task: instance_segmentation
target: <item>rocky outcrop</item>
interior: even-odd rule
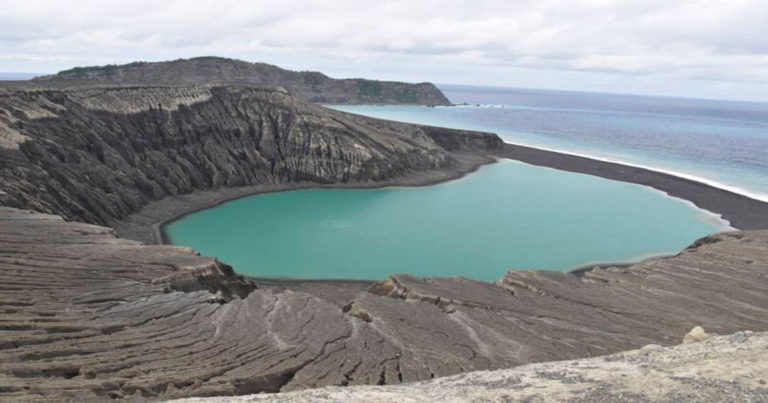
[[[722,401],[763,402],[768,394],[768,334],[746,331],[724,336],[719,336],[705,343],[664,348],[650,345],[638,350],[597,358],[526,365],[508,370],[482,371],[428,381],[395,386],[377,386],[329,387],[292,393],[221,398],[191,398],[178,401],[185,403],[246,402],[345,402],[349,401],[402,402],[532,401],[537,402],[564,401],[593,402],[709,402]]]
[[[652,261],[626,268],[595,269],[581,276],[535,271],[511,271],[496,284],[460,278],[417,278],[400,274],[366,288],[360,282],[329,290],[327,283],[306,282],[299,287],[275,281],[261,283],[240,277],[214,259],[196,256],[190,249],[171,246],[148,246],[114,237],[110,229],[16,209],[0,207],[0,335],[0,400],[42,398],[79,400],[114,397],[161,398],[192,396],[235,395],[293,390],[330,385],[399,384],[478,370],[507,368],[528,363],[603,355],[651,344],[676,345],[695,324],[715,333],[726,334],[741,329],[768,330],[768,231],[734,232],[708,237],[675,257]]]
[[[687,344],[692,343],[699,342],[707,340],[710,336],[702,327],[696,326],[689,332],[684,336],[683,340],[683,344]]]
[[[70,85],[82,84],[91,85],[95,83],[152,85],[163,84],[185,85],[207,83],[252,84],[283,87],[292,93],[311,102],[338,104],[399,104],[450,105],[449,100],[432,83],[422,83],[414,84],[399,82],[358,79],[333,79],[319,72],[298,72],[286,70],[273,65],[215,57],[200,57],[164,62],[139,62],[122,65],[79,67],[35,79],[48,85],[59,83]]]
[[[306,182],[318,184],[339,183],[376,183],[431,171],[451,170],[458,166],[452,151],[490,151],[503,145],[496,135],[426,127],[379,120],[331,110],[301,100],[280,89],[248,86],[205,86],[108,87],[65,89],[0,89],[0,192],[0,204],[61,215],[65,218],[101,224],[113,222],[134,213],[152,201],[198,190]]]

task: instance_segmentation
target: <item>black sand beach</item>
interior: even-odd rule
[[[720,215],[734,227],[741,230],[768,229],[768,203],[757,200],[703,183],[651,170],[592,159],[517,145],[506,144],[498,156],[536,165],[562,170],[593,175],[609,179],[649,186],[662,191],[674,197],[690,201],[700,208]]]
[[[426,186],[459,178],[478,169],[482,165],[494,162],[490,157],[511,159],[534,165],[567,171],[598,176],[603,178],[649,186],[675,197],[689,201],[703,209],[720,215],[735,228],[742,230],[768,229],[768,203],[757,200],[703,183],[651,170],[561,153],[506,143],[502,149],[489,156],[473,154],[455,154],[458,163],[449,170],[424,172],[385,182],[367,182],[332,184],[298,183],[273,185],[259,185],[202,191],[166,198],[148,205],[138,213],[112,224],[120,236],[152,244],[169,244],[162,229],[165,224],[197,211],[209,208],[227,201],[256,194],[313,188],[375,188],[391,186]]]
[[[119,236],[140,241],[149,244],[171,244],[162,228],[167,224],[190,214],[233,200],[258,194],[317,188],[340,188],[371,189],[395,186],[428,186],[460,178],[475,171],[484,165],[495,162],[495,158],[485,155],[465,153],[452,153],[456,163],[449,169],[420,172],[392,180],[375,182],[357,182],[322,184],[307,182],[272,184],[264,184],[199,191],[181,195],[163,198],[144,207],[141,211],[122,220],[110,223],[111,227],[115,228]]]

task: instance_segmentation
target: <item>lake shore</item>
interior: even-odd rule
[[[112,225],[120,236],[141,241],[150,244],[172,244],[163,227],[187,215],[233,200],[258,194],[316,188],[378,188],[396,186],[427,186],[458,179],[499,158],[504,158],[553,169],[597,176],[603,178],[648,186],[663,192],[669,196],[685,200],[704,210],[729,222],[731,226],[742,230],[763,229],[768,228],[768,203],[760,201],[706,184],[651,170],[561,153],[506,143],[502,149],[490,155],[483,155],[463,153],[453,155],[458,163],[446,170],[424,172],[384,182],[376,182],[333,184],[300,183],[282,184],[269,184],[204,191],[164,198],[145,207],[142,211]],[[312,293],[320,292],[325,298],[332,293],[327,290],[345,284],[345,280],[324,280],[320,283],[302,279],[255,279],[257,282],[269,287],[292,288],[301,287]],[[571,273],[580,275],[596,267],[627,266],[638,262],[599,262],[594,264],[574,268]],[[660,255],[649,259],[661,258],[665,256]],[[359,285],[351,287],[357,291]]]
[[[585,157],[506,143],[503,148],[496,156],[524,162],[529,164],[601,177],[607,179],[643,185],[659,190],[670,196],[689,201],[699,208],[720,216],[736,229],[747,230],[764,229],[768,228],[768,203],[703,183],[648,169],[593,159]]]
[[[433,185],[459,179],[485,165],[496,161],[496,157],[487,155],[467,153],[452,153],[456,163],[446,169],[413,173],[407,176],[379,182],[357,182],[322,184],[310,182],[301,182],[277,184],[265,184],[200,191],[164,198],[149,204],[140,211],[122,220],[109,223],[121,237],[135,240],[148,244],[170,244],[168,237],[163,229],[166,225],[187,215],[237,199],[259,194],[318,188],[333,189],[372,189],[397,186],[411,187]]]
[[[346,281],[250,281],[211,257],[196,256],[188,247],[147,246],[113,236],[111,228],[64,220],[60,216],[0,207],[1,246],[6,253],[0,268],[8,276],[3,294],[11,336],[0,351],[0,371],[6,374],[0,400],[33,399],[90,401],[113,398],[165,400],[169,398],[285,391],[329,385],[415,382],[470,371],[507,368],[543,361],[554,361],[616,353],[652,344],[677,344],[693,326],[701,326],[710,333],[727,334],[743,329],[767,330],[768,231],[731,232],[702,238],[695,246],[674,257],[625,268],[588,271],[583,280],[573,275],[533,270],[512,270],[493,283],[454,277],[422,278],[399,274],[377,283]]]
[[[486,164],[494,162],[494,158],[505,158],[548,168],[597,176],[607,179],[649,186],[671,196],[685,200],[728,221],[735,228],[742,230],[768,229],[768,203],[757,200],[703,183],[648,169],[597,160],[579,156],[506,143],[502,149],[490,155],[463,153],[454,154],[457,163],[445,170],[423,172],[383,182],[366,182],[335,184],[300,183],[278,184],[268,184],[194,192],[189,194],[168,197],[150,204],[139,212],[120,221],[111,224],[120,236],[151,244],[170,244],[162,227],[186,215],[236,199],[257,194],[314,188],[377,188],[393,186],[428,186],[460,178]]]

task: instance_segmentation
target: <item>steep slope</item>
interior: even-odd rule
[[[285,391],[330,385],[399,384],[478,370],[507,368],[528,363],[603,355],[651,344],[676,345],[694,324],[723,335],[742,329],[768,331],[768,231],[726,233],[706,238],[679,256],[624,268],[594,270],[580,277],[569,274],[511,270],[497,285],[459,278],[418,278],[396,275],[361,292],[358,284],[347,287],[345,304],[341,285],[329,290],[325,284],[308,283],[299,291],[240,278],[214,259],[195,256],[191,249],[171,246],[147,246],[114,237],[108,228],[64,221],[59,217],[0,207],[0,400],[37,398],[86,400],[135,396],[146,398],[245,394]]]
[[[62,215],[66,218],[104,224],[129,215],[153,200],[197,190],[260,184],[311,182],[316,183],[349,183],[378,182],[422,172],[451,169],[456,163],[451,151],[494,149],[501,147],[501,140],[496,135],[424,127],[385,121],[338,112],[303,101],[279,89],[248,86],[206,86],[105,87],[66,89],[0,90],[0,193],[0,202],[6,205]]]
[[[399,82],[358,79],[333,79],[319,72],[297,72],[283,69],[273,65],[215,57],[199,57],[165,62],[139,62],[122,65],[80,67],[35,79],[39,81],[53,82],[62,81],[72,83],[83,82],[90,83],[133,84],[150,85],[165,84],[237,83],[284,87],[294,94],[311,102],[343,104],[399,104],[450,105],[448,99],[433,84],[427,83],[414,84]]]

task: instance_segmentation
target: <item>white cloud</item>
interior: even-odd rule
[[[165,59],[203,55],[219,55],[273,63],[292,68],[321,70],[335,76],[371,76],[383,78],[527,86],[539,86],[551,82],[574,89],[632,90],[632,82],[642,83],[636,88],[705,96],[713,89],[723,96],[744,97],[750,88],[768,89],[768,9],[762,0],[538,0],[477,0],[472,2],[453,0],[395,0],[277,1],[272,0],[199,2],[185,1],[74,1],[0,0],[0,71],[48,72],[79,65]]]

